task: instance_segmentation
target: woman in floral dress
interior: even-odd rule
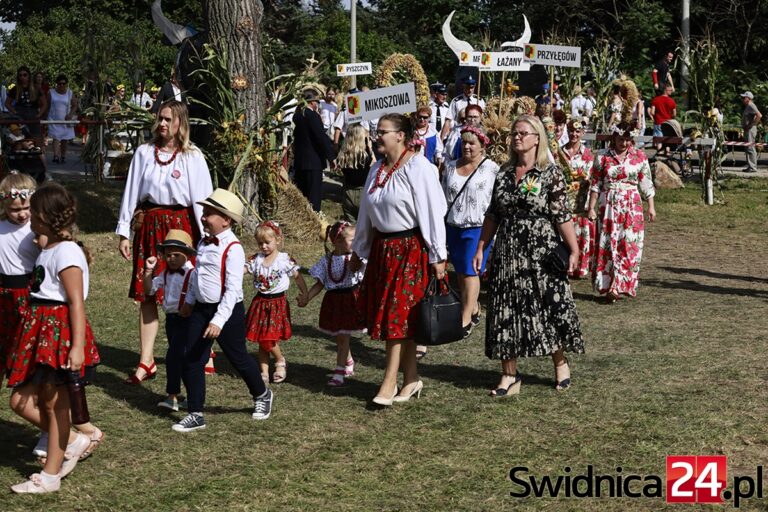
[[[600,219],[598,224],[599,240],[597,249],[594,286],[600,294],[607,295],[611,303],[624,295],[635,297],[637,288],[639,268],[644,244],[644,218],[640,191],[648,200],[648,216],[652,223],[656,218],[654,199],[655,191],[647,158],[643,152],[632,146],[631,124],[622,122],[614,129],[610,147],[595,160],[592,173],[588,215],[589,220]],[[599,218],[594,209],[600,196]]]
[[[581,141],[584,130],[582,123],[578,120],[572,119],[567,124],[567,131],[569,142],[561,148],[568,159],[571,182],[569,186],[569,204],[573,213],[573,221],[580,257],[576,269],[570,273],[570,277],[579,279],[589,275],[594,261],[596,232],[595,222],[588,219],[586,215],[588,204],[591,170],[595,158],[589,148],[585,147]]]
[[[502,360],[502,376],[496,388],[490,394],[496,398],[519,393],[522,378],[517,370],[517,358],[551,355],[555,368],[556,390],[570,387],[570,368],[563,352],[584,353],[584,343],[574,302],[565,271],[560,272],[548,264],[554,249],[563,239],[569,250],[568,270],[575,270],[579,256],[562,170],[548,160],[547,136],[542,124],[536,117],[522,116],[515,121],[511,132],[512,148],[510,158],[497,175],[490,206],[487,211],[473,264],[477,272],[482,264],[484,247],[497,235],[489,264],[491,268],[485,343],[487,357]]]

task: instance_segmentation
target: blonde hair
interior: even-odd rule
[[[160,113],[166,108],[170,108],[172,121],[179,119],[179,127],[177,132],[174,137],[180,152],[187,152],[193,150],[194,146],[190,141],[189,132],[190,134],[188,109],[185,103],[174,100],[169,100],[161,104],[157,112],[156,118],[152,128],[153,138],[152,143],[156,145],[160,142],[159,125],[160,127]]]
[[[368,156],[367,148],[366,131],[362,124],[357,123],[350,126],[345,137],[341,148],[336,160],[338,167],[342,169],[354,169],[364,164]]]
[[[544,169],[550,164],[549,155],[549,151],[547,142],[548,138],[542,122],[536,117],[528,115],[521,115],[514,120],[512,124],[513,132],[518,123],[524,122],[530,125],[538,136],[539,140],[536,151],[535,166],[540,169]],[[513,145],[510,143],[509,157],[508,164],[516,165],[518,156],[513,149]]]
[[[257,241],[264,239],[268,235],[274,237],[277,241],[279,246],[283,239],[283,235],[282,230],[277,222],[269,220],[262,222],[258,224],[255,230],[254,236]]]
[[[12,172],[0,181],[0,204],[3,208],[0,208],[0,220],[7,220],[6,208],[17,198],[29,199],[36,188],[36,182],[29,175],[18,173],[18,171],[10,171]]]

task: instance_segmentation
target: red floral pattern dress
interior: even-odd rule
[[[599,240],[596,258],[594,281],[595,289],[601,294],[607,294],[635,296],[638,283],[638,276],[644,243],[644,220],[641,193],[648,199],[655,195],[648,159],[642,151],[630,147],[624,157],[620,157],[611,149],[596,158],[593,170],[591,191],[599,193],[599,205],[598,222]]]
[[[586,212],[588,205],[589,191],[592,167],[594,163],[594,154],[581,143],[579,149],[575,154],[570,154],[568,148],[562,148],[569,157],[572,181],[569,186],[569,198],[571,209],[573,213],[573,223],[580,254],[579,264],[575,272],[569,275],[573,278],[582,278],[590,275],[594,264],[596,243],[596,223],[587,219]]]
[[[246,339],[251,342],[258,343],[263,350],[270,351],[281,341],[289,340],[292,335],[290,308],[285,295],[290,285],[290,279],[300,268],[293,259],[286,253],[279,253],[269,266],[264,265],[265,255],[258,254],[251,258],[246,265],[249,273],[253,274],[253,281],[257,292],[252,301],[247,314],[246,324],[247,328]]]

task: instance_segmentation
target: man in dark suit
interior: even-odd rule
[[[328,162],[334,160],[334,153],[331,141],[324,130],[321,118],[318,112],[319,108],[319,97],[315,91],[307,91],[304,95],[306,106],[297,108],[293,117],[294,129],[293,133],[295,182],[297,186],[312,205],[314,211],[320,211],[322,195],[322,172]]]
[[[188,104],[186,91],[182,90],[181,86],[177,78],[177,72],[174,66],[171,71],[171,75],[169,79],[162,87],[150,110],[153,114],[157,114],[160,106],[166,101],[174,99]]]

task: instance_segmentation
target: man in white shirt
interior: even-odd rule
[[[453,122],[458,116],[459,112],[471,104],[478,104],[484,111],[486,106],[485,102],[474,93],[477,82],[474,76],[470,75],[463,80],[464,87],[464,91],[461,95],[457,96],[451,101],[447,119],[446,120],[441,132],[441,139],[445,140],[446,137],[450,134]]]
[[[583,95],[582,88],[578,85],[574,87],[573,94],[575,95],[571,101],[571,117],[580,121],[580,122],[584,122],[585,118],[590,118],[593,108],[592,102],[591,102]]]
[[[447,87],[439,82],[434,85],[434,97],[429,104],[432,112],[429,124],[438,134],[441,134],[443,126],[447,120],[450,106],[446,100],[447,96]]]

